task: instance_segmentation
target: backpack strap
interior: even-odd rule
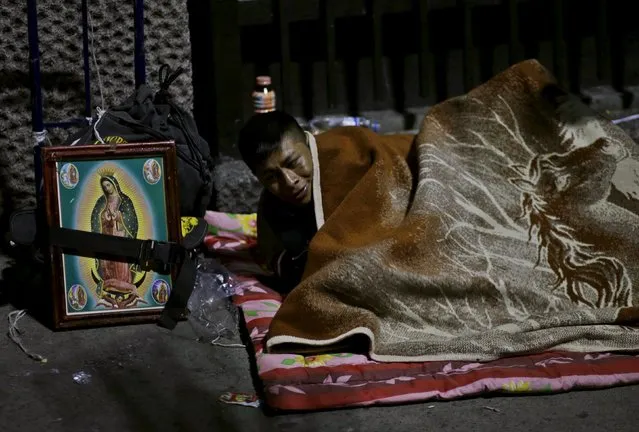
[[[197,270],[197,260],[195,252],[177,243],[119,237],[65,228],[54,227],[49,229],[49,242],[74,255],[87,256],[98,256],[120,260],[124,259],[137,264],[145,270],[153,270],[167,275],[174,266],[178,269],[173,289],[159,319],[158,324],[163,327],[172,330],[185,315],[188,302],[194,287]]]
[[[158,73],[159,77],[160,89],[166,91],[175,80],[186,71],[184,68],[180,66],[175,70],[173,72],[168,64],[163,64],[160,68]]]
[[[169,94],[168,90],[172,83],[181,75],[186,71],[183,67],[179,67],[175,70],[173,72],[168,64],[163,64],[160,68],[158,73],[159,87],[159,91],[156,93],[154,101],[157,104],[163,104],[167,102],[169,98]]]

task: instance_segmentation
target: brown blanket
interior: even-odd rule
[[[632,140],[619,129],[558,88],[552,76],[535,60],[515,65],[464,96],[438,104],[425,117],[413,148],[419,166],[411,167],[409,141],[404,137],[383,137],[358,129],[337,131],[331,135],[334,144],[318,141],[322,199],[326,221],[312,242],[304,280],[286,299],[271,325],[267,343],[269,350],[327,351],[360,335],[369,340],[371,358],[380,361],[468,360],[485,361],[504,356],[558,349],[588,352],[639,349],[639,332],[633,327],[639,318],[638,297],[632,286],[639,281],[639,205],[639,153]]]

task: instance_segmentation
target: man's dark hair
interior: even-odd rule
[[[274,111],[269,113],[257,114],[250,118],[240,132],[239,136],[238,147],[243,160],[253,172],[262,163],[274,152],[279,148],[284,138],[305,141],[306,137],[304,131],[292,116],[282,111]]]

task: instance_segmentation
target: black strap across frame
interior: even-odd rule
[[[151,270],[164,274],[169,274],[172,268],[177,267],[177,274],[172,291],[159,320],[159,325],[172,330],[184,315],[188,301],[194,286],[197,269],[197,260],[194,252],[177,243],[119,237],[52,226],[49,230],[49,243],[61,248],[68,253],[81,256],[102,257],[106,259],[123,260],[135,263],[147,272]]]

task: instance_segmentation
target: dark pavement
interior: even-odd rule
[[[639,420],[639,386],[593,391],[572,392],[558,395],[478,398],[451,402],[429,402],[404,406],[364,408],[305,414],[265,415],[261,409],[220,404],[216,399],[225,391],[253,392],[247,352],[241,348],[223,348],[196,342],[193,328],[184,322],[172,333],[153,325],[144,325],[58,332],[52,332],[27,315],[19,322],[26,348],[47,357],[47,363],[41,364],[27,357],[6,335],[10,306],[1,306],[0,311],[2,336],[0,340],[0,426],[1,432],[60,431],[96,432],[155,431],[305,431],[381,432],[396,431],[536,431],[542,430],[604,432],[636,431]],[[86,373],[85,379],[74,380],[74,374]]]

